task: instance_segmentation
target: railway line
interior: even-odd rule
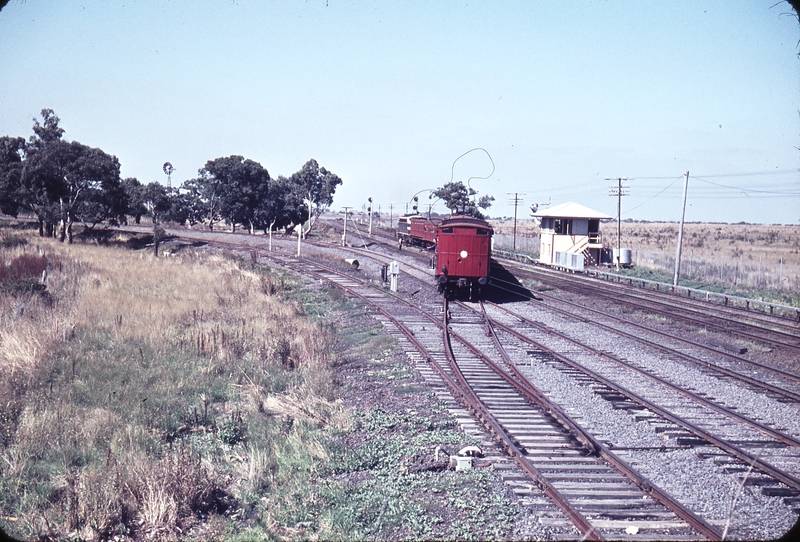
[[[578,375],[589,386],[612,402],[617,409],[631,411],[634,415],[659,425],[661,432],[676,440],[678,446],[712,445],[721,448],[735,457],[796,490],[800,490],[800,479],[768,464],[764,458],[765,450],[778,450],[790,459],[799,453],[800,439],[737,412],[735,407],[720,405],[707,397],[672,383],[666,378],[622,359],[612,354],[592,347],[553,330],[546,330],[547,335],[584,351],[583,357],[574,348],[570,356],[558,353],[570,349],[564,345],[548,346],[532,337],[542,334],[542,328],[536,322],[498,306],[492,306],[492,312],[497,315],[490,321],[506,335],[536,349],[535,354],[552,365],[559,364],[562,370]],[[638,388],[638,392],[623,387],[625,381]],[[671,430],[664,426],[666,421],[675,425]],[[744,446],[756,448],[756,452],[744,450]],[[713,434],[721,429],[724,437]],[[669,410],[658,404],[670,404]]]
[[[735,379],[755,389],[760,389],[795,402],[799,399],[797,384],[800,380],[800,375],[738,355],[730,353],[697,341],[625,318],[578,303],[545,294],[537,293],[548,300],[547,310],[562,315],[575,321],[586,323],[597,329],[603,329],[674,357],[678,357],[703,367],[710,373],[715,373],[727,378]],[[699,353],[708,354],[702,358]],[[582,312],[591,316],[581,316]],[[754,378],[751,374],[756,374],[759,378]]]
[[[578,531],[584,538],[645,539],[722,539],[729,525],[716,513],[705,513],[704,497],[677,487],[687,482],[659,472],[652,462],[687,454],[718,467],[731,484],[758,490],[764,497],[783,502],[796,517],[800,509],[800,481],[797,477],[800,436],[796,429],[780,427],[781,419],[759,419],[758,409],[741,408],[713,396],[707,386],[745,387],[746,395],[796,414],[798,393],[792,373],[761,369],[753,376],[754,366],[746,362],[750,375],[728,368],[729,374],[711,367],[719,362],[693,361],[711,381],[693,388],[659,373],[658,363],[626,359],[604,346],[592,348],[573,336],[556,336],[552,326],[539,322],[570,316],[575,323],[576,307],[553,310],[558,301],[489,305],[484,311],[462,303],[443,308],[436,297],[424,294],[433,287],[427,258],[409,259],[406,254],[377,246],[368,248],[319,247],[320,251],[333,250],[370,262],[360,271],[267,251],[248,243],[237,248],[319,280],[330,282],[362,300],[374,316],[382,322],[468,431],[482,439],[487,458],[525,505],[537,508],[540,519],[553,527],[559,538],[573,538]],[[604,408],[623,413],[632,426],[647,425],[661,440],[620,437],[606,421],[594,419],[591,410],[564,399],[563,391],[540,376],[554,373],[573,390],[601,399]],[[376,284],[374,269],[394,259],[401,259],[406,291],[394,296]],[[669,364],[694,360],[692,344],[665,346],[650,338],[645,350],[657,345]],[[546,318],[526,317],[519,307],[551,312]],[[599,325],[581,314],[575,326]],[[616,332],[619,325],[603,324],[606,333]],[[627,341],[643,332],[627,332]]]
[[[794,459],[800,440],[786,432],[776,431],[768,425],[738,414],[735,406],[718,405],[703,392],[695,393],[682,387],[670,383],[664,378],[623,362],[616,357],[617,364],[638,375],[654,382],[689,401],[680,406],[674,399],[664,400],[662,392],[647,390],[643,393],[649,397],[658,397],[662,401],[671,403],[671,411],[658,407],[651,401],[647,401],[617,385],[612,385],[600,392],[618,407],[636,409],[638,418],[649,418],[655,414],[662,434],[670,436],[683,447],[713,446],[725,451],[729,456],[738,460],[738,466],[728,462],[726,469],[743,472],[746,468],[754,468],[769,478],[752,476],[746,483],[760,485],[766,494],[784,495],[797,506],[798,479],[788,471],[797,470],[797,463]],[[762,382],[743,374],[723,370],[724,377],[733,378],[762,392],[766,390],[771,397],[796,406],[798,397],[795,392]],[[788,461],[790,470],[784,471],[769,464],[764,458],[768,450],[779,464]],[[766,366],[766,369],[787,377],[790,382],[796,380],[796,375]],[[616,359],[603,351],[587,348],[600,358]],[[723,437],[716,437],[708,428],[724,428]],[[671,433],[669,428],[662,424],[672,421],[677,422]],[[571,343],[584,348],[583,342],[573,339]],[[674,353],[674,350],[655,344],[659,348]],[[742,426],[734,429],[731,419]],[[690,360],[698,361],[696,357],[684,354]],[[716,413],[718,417],[708,417],[709,411]],[[599,382],[609,384],[610,380],[601,378]],[[508,333],[515,332],[507,326],[503,326]],[[644,415],[640,409],[648,409],[648,414]],[[699,452],[705,456],[716,452]],[[524,319],[515,318],[515,324]],[[619,407],[627,401],[628,407]],[[684,412],[680,417],[674,412]],[[715,377],[719,376],[720,371],[715,371]]]
[[[434,306],[421,307],[401,302],[396,297],[374,292],[374,288],[333,269],[300,259],[270,257],[282,265],[332,283],[364,301],[416,348],[416,354],[425,357],[440,379],[447,384],[452,400],[459,403],[481,421],[482,432],[492,434],[497,442],[517,463],[518,473],[511,475],[518,487],[541,507],[550,508],[549,516],[539,516],[562,528],[566,526],[562,512],[584,537],[594,540],[625,537],[627,528],[657,530],[659,536],[673,539],[719,538],[721,532],[669,497],[618,459],[610,460],[611,454],[541,394],[511,377],[482,353],[480,347],[471,345],[475,330],[485,325],[486,319],[479,315],[476,319],[467,312],[450,319],[447,305],[438,311],[445,317],[439,325]],[[493,463],[508,463],[504,457],[494,457]],[[545,495],[553,504],[542,501]],[[451,338],[456,338],[457,346],[452,345]],[[590,513],[593,517],[592,522],[585,518]],[[544,495],[532,491],[535,486]]]
[[[592,278],[585,275],[575,275],[541,267],[524,266],[507,262],[521,275],[541,282],[545,285],[621,307],[657,315],[742,339],[789,350],[796,355],[800,352],[800,322],[785,317],[757,311],[744,310],[698,299],[676,295],[651,289],[644,291],[617,283]]]

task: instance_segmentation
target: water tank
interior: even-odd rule
[[[619,263],[621,265],[631,265],[631,248],[613,248],[613,264]]]

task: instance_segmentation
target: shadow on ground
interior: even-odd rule
[[[484,300],[498,304],[526,301],[537,299],[531,291],[521,284],[514,275],[510,272],[501,264],[492,259],[491,264],[491,287],[486,290]]]

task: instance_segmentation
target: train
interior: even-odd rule
[[[418,246],[435,250],[433,265],[439,292],[447,297],[465,297],[471,300],[481,299],[489,284],[491,263],[492,227],[484,220],[458,215],[438,221],[427,219],[418,215],[412,215],[399,218],[398,233],[401,249],[404,244]]]
[[[431,249],[436,246],[437,230],[440,221],[437,219],[426,218],[419,214],[401,216],[398,221],[397,236],[401,250],[404,245],[409,246],[418,246],[427,249]]]

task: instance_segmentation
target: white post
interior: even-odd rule
[[[348,211],[351,207],[344,207],[345,212],[344,215],[344,223],[342,239],[342,245],[346,247],[346,234],[347,228],[346,228],[348,216]]]
[[[274,221],[270,224],[269,229],[269,250],[271,253],[272,249],[272,229],[274,225],[275,221]]]
[[[297,249],[297,257],[300,257],[301,251],[301,241],[303,233],[303,228],[302,224],[299,224],[298,232]]]
[[[679,281],[682,241],[687,193],[688,188],[689,170],[685,174],[683,194],[682,212],[679,230],[675,268],[673,283],[673,286],[677,286]]]
[[[396,293],[398,285],[399,265],[397,261],[392,261],[390,264],[390,279],[391,277],[390,286],[390,290]]]

